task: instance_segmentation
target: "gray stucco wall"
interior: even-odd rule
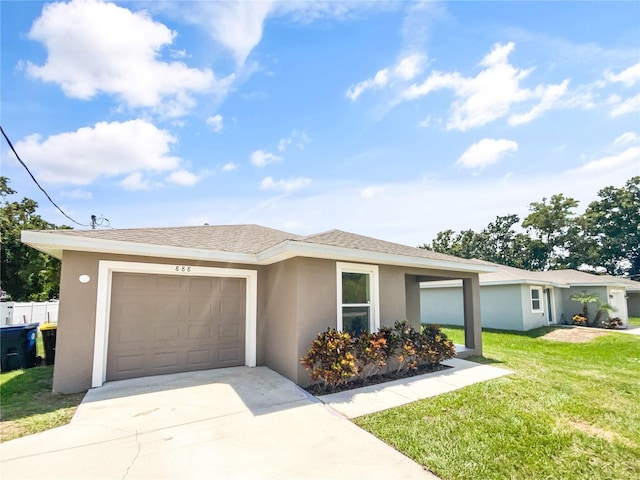
[[[582,313],[582,304],[577,301],[571,300],[570,297],[575,294],[578,294],[584,291],[598,295],[603,302],[607,302],[608,298],[607,287],[571,287],[569,288],[561,289],[562,309],[566,322],[570,324],[572,316],[575,314]],[[593,320],[596,310],[596,306],[593,304],[589,304],[589,318]]]
[[[627,301],[628,313],[629,317],[640,317],[640,292],[627,292]]]

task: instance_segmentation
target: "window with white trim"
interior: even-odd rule
[[[374,265],[353,264],[337,262],[337,330],[353,332],[357,335],[363,332],[373,332],[379,329],[379,290],[378,267]]]
[[[543,311],[542,294],[542,287],[531,287],[531,307],[532,313],[538,313]]]

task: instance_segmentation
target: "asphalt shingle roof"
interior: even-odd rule
[[[78,230],[54,230],[44,232],[65,236],[137,243],[250,254],[256,254],[287,240],[303,243],[324,245],[380,253],[476,265],[481,263],[475,260],[463,259],[448,255],[364,236],[338,230],[305,236],[295,234],[253,224],[246,225],[211,225],[184,227]]]

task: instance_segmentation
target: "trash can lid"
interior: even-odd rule
[[[57,329],[57,324],[53,323],[45,323],[40,326],[40,330],[52,330]]]

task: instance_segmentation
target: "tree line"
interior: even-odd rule
[[[465,258],[475,258],[513,267],[537,271],[555,269],[581,269],[614,275],[627,275],[636,280],[640,279],[640,176],[634,176],[621,187],[608,186],[598,191],[598,198],[589,204],[583,214],[576,213],[579,202],[573,198],[558,194],[530,204],[529,213],[521,222],[517,214],[499,216],[478,232],[470,229],[457,232],[451,229],[440,231],[430,243],[422,244],[421,248]]]
[[[17,193],[9,186],[10,180],[6,177],[0,175],[0,210],[1,244],[0,287],[11,295],[11,299],[18,301],[42,301],[58,297],[59,292],[60,274],[60,261],[55,258],[34,249],[22,243],[20,239],[21,230],[37,230],[71,228],[67,226],[58,226],[46,221],[39,215],[35,213],[38,207],[37,202],[26,197],[19,201],[12,201],[9,197]]]

